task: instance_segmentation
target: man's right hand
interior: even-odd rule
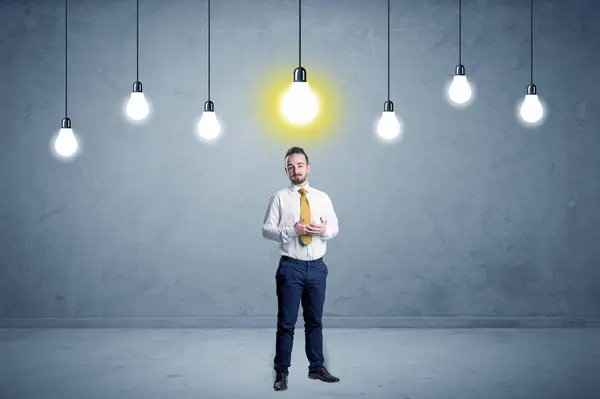
[[[300,236],[304,235],[308,235],[307,228],[311,225],[306,223],[305,224],[304,220],[299,220],[301,221],[296,222],[294,226],[294,229],[296,233]]]

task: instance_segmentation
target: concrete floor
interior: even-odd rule
[[[555,399],[600,398],[600,329],[325,329],[325,349],[329,370],[341,379],[341,383],[329,384],[308,379],[302,329],[297,329],[288,391],[276,392],[272,390],[273,376],[274,330],[265,329],[0,329],[0,399],[44,398],[153,399],[265,398],[342,399],[366,398],[423,399],[479,398],[484,399]]]

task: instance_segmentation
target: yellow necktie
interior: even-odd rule
[[[306,190],[302,188],[297,191],[301,194],[300,203],[300,219],[305,221],[303,223],[310,224],[311,222],[310,206],[306,196]],[[312,235],[303,235],[299,237],[302,244],[307,245],[312,241]]]

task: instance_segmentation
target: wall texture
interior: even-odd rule
[[[277,141],[257,115],[261,86],[271,74],[291,73],[297,58],[297,1],[287,0],[225,0],[212,2],[212,96],[226,131],[215,146],[196,141],[193,128],[206,98],[206,2],[188,0],[140,1],[140,78],[155,110],[148,124],[134,127],[123,119],[123,106],[135,77],[135,1],[74,1],[69,5],[69,116],[83,143],[83,152],[74,163],[56,162],[48,148],[64,114],[64,18],[62,1],[0,1],[0,326],[275,326],[276,302],[274,276],[279,254],[275,243],[262,239],[261,226],[269,195],[288,184],[283,171],[283,156],[290,143],[306,147],[312,162],[311,184],[330,193],[340,220],[340,234],[328,246],[329,275],[325,322],[329,326],[593,325],[600,317],[600,189],[599,124],[600,25],[596,24],[600,3],[593,1],[536,0],[534,81],[547,105],[548,119],[538,129],[526,129],[516,119],[515,110],[529,82],[529,1],[464,0],[463,62],[478,91],[471,107],[460,111],[448,106],[444,91],[457,62],[457,0],[392,1],[392,99],[405,127],[403,139],[387,146],[374,138],[373,125],[386,99],[386,0],[303,1],[303,64],[310,74],[326,75],[339,107],[327,136],[318,141],[292,137]]]

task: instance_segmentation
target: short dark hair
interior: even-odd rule
[[[307,165],[309,165],[309,160],[307,155],[303,148],[294,146],[295,147],[291,147],[286,153],[284,159],[287,159],[287,157],[292,155],[295,154],[303,154],[305,157]]]

